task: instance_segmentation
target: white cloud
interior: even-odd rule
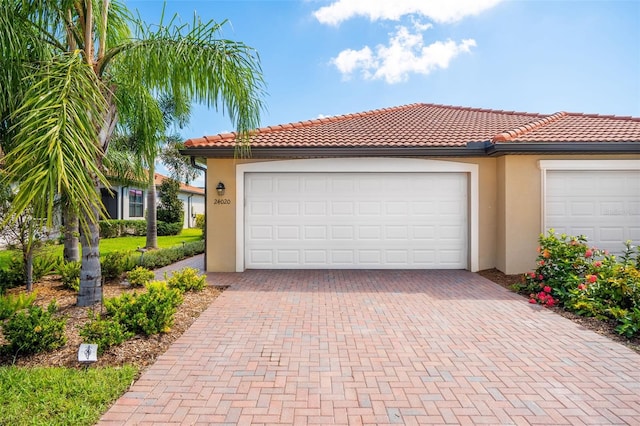
[[[423,35],[419,31],[423,26],[416,24],[418,31],[413,33],[405,26],[399,26],[396,33],[391,35],[388,46],[378,45],[375,49],[375,54],[368,45],[359,50],[348,49],[341,52],[331,61],[347,80],[355,72],[359,70],[364,78],[373,80],[382,79],[391,84],[406,81],[410,73],[427,75],[437,68],[445,69],[454,58],[462,53],[469,53],[472,47],[476,47],[476,42],[472,39],[466,39],[459,43],[450,40],[444,41],[437,41],[425,47]]]
[[[383,20],[391,20],[396,21],[406,15],[416,15],[424,17],[439,23],[450,23],[459,21],[468,16],[476,15],[499,4],[502,0],[337,0],[327,6],[322,7],[313,13],[320,23],[331,25],[338,25],[344,21],[357,16],[363,16],[372,21]]]
[[[365,46],[362,50],[357,50],[347,49],[340,52],[336,58],[332,59],[332,62],[345,77],[347,77],[357,69],[361,69],[364,71],[379,67],[378,63],[374,60],[373,53],[369,47]]]

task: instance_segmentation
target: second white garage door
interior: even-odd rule
[[[545,206],[545,228],[552,228],[558,233],[564,233],[574,236],[583,235],[587,237],[589,244],[616,254],[623,253],[624,241],[631,240],[634,246],[640,243],[640,170],[551,170],[547,172]]]
[[[424,269],[436,268],[463,269],[468,268],[468,183],[466,173],[247,173],[245,180],[245,268],[264,269],[314,269],[344,268],[399,269],[405,268]]]

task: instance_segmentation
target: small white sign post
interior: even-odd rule
[[[84,343],[80,345],[78,352],[78,361],[88,367],[88,365],[97,361],[97,356],[98,344],[86,344]]]

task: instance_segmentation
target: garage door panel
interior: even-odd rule
[[[303,204],[303,211],[305,216],[322,216],[322,217],[326,216],[327,209],[326,206],[326,202],[322,201],[305,201],[301,204]]]
[[[355,255],[354,250],[331,250],[330,254],[331,264],[340,265],[345,265],[352,266],[355,262]]]
[[[251,239],[254,240],[262,240],[271,241],[273,238],[273,226],[254,226],[249,227],[248,231]]]
[[[596,206],[594,202],[572,202],[570,205],[570,214],[574,216],[593,216],[596,212]]]
[[[552,228],[557,232],[575,236],[584,234],[591,245],[618,254],[622,252],[624,241],[631,240],[637,245],[640,241],[637,230],[640,219],[638,206],[640,206],[640,170],[600,170],[592,171],[573,170],[569,171],[549,170],[546,177],[545,214],[545,225],[547,229]]]
[[[327,230],[326,226],[304,226],[304,231],[303,235],[305,240],[314,240],[325,241],[327,238]]]
[[[311,250],[307,249],[303,250],[304,262],[306,264],[316,266],[327,265],[327,250]]]
[[[382,255],[381,250],[374,250],[362,249],[357,252],[359,262],[357,263],[364,265],[378,265],[382,263]]]
[[[374,240],[379,241],[381,238],[381,231],[380,226],[372,225],[368,225],[366,226],[359,226],[358,229],[357,238],[360,240]]]
[[[413,239],[418,240],[434,240],[436,233],[436,226],[415,226],[412,228],[413,232]]]
[[[332,215],[337,216],[353,216],[355,210],[353,202],[347,201],[336,201],[331,203],[331,211]]]
[[[292,250],[280,249],[276,251],[277,255],[276,263],[280,265],[287,266],[291,265],[291,266],[300,264],[300,254],[298,250]]]
[[[283,240],[299,240],[300,238],[299,230],[298,226],[276,226],[276,239]]]
[[[276,179],[276,187],[279,192],[296,193],[300,193],[300,183],[298,179],[294,176],[290,176],[284,175]]]
[[[380,216],[381,212],[382,212],[381,207],[381,203],[373,201],[358,202],[358,214],[361,216]]]
[[[253,216],[259,216],[259,215],[272,217],[273,213],[273,204],[270,202],[263,202],[257,201],[250,204],[248,213]]]
[[[408,203],[399,201],[393,201],[385,203],[385,214],[388,216],[408,216]]]
[[[248,261],[257,266],[260,265],[270,266],[274,263],[273,254],[272,250],[263,250],[253,249],[248,252]]]
[[[245,267],[250,268],[306,268],[311,267],[344,268],[466,268],[468,251],[467,198],[467,177],[462,173],[250,173],[245,178]],[[254,184],[260,180],[276,182],[271,184]]]
[[[399,225],[394,225],[390,226],[385,226],[385,238],[388,240],[393,240],[406,241],[409,237],[409,229],[407,226]]]
[[[354,239],[355,232],[354,231],[354,227],[351,225],[344,225],[340,226],[331,226],[331,239],[336,240],[346,240],[350,241]]]

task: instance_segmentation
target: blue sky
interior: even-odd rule
[[[552,113],[560,111],[640,116],[640,0],[623,1],[615,0],[588,1],[572,0],[359,0],[210,0],[188,1],[168,0],[165,14],[178,13],[184,22],[190,22],[195,11],[203,20],[230,21],[223,28],[223,37],[243,42],[259,51],[268,92],[261,124],[265,126],[421,102],[527,112]],[[190,125],[180,132],[185,139],[235,130],[232,124],[222,113],[199,107],[194,110]],[[154,0],[123,0],[130,9],[139,11],[143,19],[151,24],[159,21],[162,2]]]

